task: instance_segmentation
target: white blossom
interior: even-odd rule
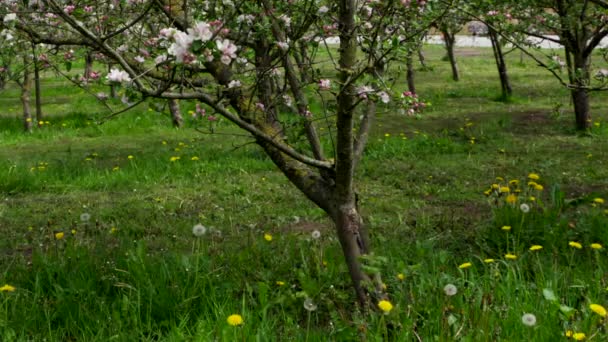
[[[111,82],[116,82],[120,83],[124,82],[128,82],[132,81],[128,73],[124,71],[113,68],[107,76],[107,80]]]

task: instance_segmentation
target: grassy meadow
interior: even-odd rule
[[[417,119],[396,114],[390,105],[382,107],[357,177],[361,208],[370,226],[375,253],[365,263],[381,269],[393,309],[365,315],[357,310],[339,245],[330,221],[279,173],[253,140],[224,120],[210,122],[192,117],[193,103],[182,103],[186,127],[173,129],[167,110],[156,111],[161,102],[148,102],[113,118],[95,99],[50,72],[44,74],[43,101],[47,122],[26,135],[22,131],[18,88],[10,84],[0,95],[0,279],[0,306],[0,341],[445,341],[527,341],[608,340],[608,282],[608,93],[592,93],[593,128],[585,134],[575,132],[569,94],[551,75],[514,51],[507,57],[514,95],[508,102],[498,102],[500,87],[490,49],[457,49],[462,81],[453,83],[442,47],[428,45],[424,50],[431,70],[417,70],[418,95],[432,105]],[[395,66],[395,89],[405,89],[405,75]],[[226,319],[237,313],[244,323],[233,327]]]

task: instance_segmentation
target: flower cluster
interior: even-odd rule
[[[400,102],[401,108],[400,112],[409,116],[413,116],[421,113],[422,111],[428,104],[420,100],[417,94],[409,91],[406,91],[401,94],[400,98]]]

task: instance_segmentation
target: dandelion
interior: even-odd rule
[[[536,325],[536,316],[533,314],[529,313],[525,313],[522,317],[522,322],[524,325],[532,327],[532,326]]]
[[[381,300],[380,302],[379,300],[378,307],[386,314],[388,314],[393,308],[393,304],[386,300]]]
[[[535,187],[536,184],[537,186],[537,183],[533,181],[529,181],[531,182],[528,182],[528,186],[531,187]]]
[[[501,229],[505,231],[509,231],[511,230],[511,226],[502,226]]]
[[[276,285],[280,286],[284,286],[285,284],[285,282],[283,281],[276,281]]]
[[[504,257],[509,260],[516,260],[517,258],[517,256],[513,254],[509,253],[504,256]]]
[[[499,190],[500,193],[509,193],[510,191],[509,187],[503,186],[504,187],[500,187]]]
[[[207,228],[201,224],[195,224],[197,225],[193,226],[192,231],[193,235],[197,237],[200,237],[206,234],[207,230]]]
[[[55,233],[54,235],[57,240],[59,240],[63,239],[65,234],[62,232],[57,232],[59,233]]]
[[[536,199],[534,196],[530,196],[529,199],[529,201],[533,202],[537,200]]]
[[[586,337],[585,333],[580,332],[578,333],[574,333],[572,334],[572,338],[577,341],[581,341],[585,339]]]
[[[504,181],[504,178],[499,176],[495,178],[496,180],[496,181],[500,182]],[[472,126],[472,123],[471,124]]]
[[[491,194],[492,190],[493,189],[489,189],[485,191],[484,190],[484,195],[489,196]]]
[[[0,287],[0,292],[13,292],[17,289],[15,287],[7,284],[3,285],[5,286]]]
[[[596,304],[592,304],[589,306],[591,310],[597,314],[602,317],[606,317],[607,315],[607,311],[602,305]]]
[[[174,162],[179,160],[182,159],[178,156],[173,156],[171,157],[170,158],[170,162]]]
[[[305,309],[306,310],[310,312],[314,311],[317,309],[317,305],[314,303],[312,299],[308,298],[306,298],[303,305]]]
[[[71,230],[72,235],[76,235],[77,231],[74,229]]]
[[[228,324],[232,326],[238,326],[244,324],[242,316],[238,314],[233,314],[229,316],[228,315],[227,322]]]
[[[501,187],[497,184],[492,184],[491,187],[493,190],[497,190]]]
[[[601,244],[597,243],[592,243],[590,246],[592,249],[599,250],[603,248],[603,246]]]
[[[400,274],[396,274],[398,275],[396,276],[398,280],[403,281],[405,279],[405,275],[402,273],[398,273]]]
[[[517,200],[517,196],[514,194],[510,194],[505,198],[506,203],[511,204],[515,204]]]
[[[537,251],[543,249],[543,246],[539,245],[534,245],[530,247],[529,250],[532,251]]]
[[[573,333],[573,331],[572,330],[568,330],[565,332],[565,336],[569,338],[572,337]]]
[[[195,156],[191,157],[191,160],[194,161],[198,161],[199,159],[199,157]]]
[[[458,266],[459,269],[464,269],[468,268],[472,266],[472,263],[468,262],[467,262],[465,263],[464,263]]]
[[[519,180],[513,179],[515,180],[510,180],[509,183],[509,185],[514,186],[518,186],[519,182]]]
[[[528,176],[529,179],[535,180],[539,180],[540,178],[540,176],[538,174],[534,173],[530,173]]]
[[[542,191],[544,188],[543,186],[539,184],[535,184],[534,187],[534,189],[538,191]]]
[[[457,288],[455,285],[451,284],[447,284],[444,288],[443,290],[446,295],[449,296],[453,296],[457,294]]]
[[[128,158],[130,160],[134,159],[134,156],[132,155],[128,155],[127,159]]]
[[[109,234],[110,232],[110,234],[114,234],[119,230],[115,227],[111,227]]]
[[[314,230],[311,234],[312,238],[315,239],[319,239],[321,236],[321,232],[318,230]]]
[[[570,246],[577,249],[582,249],[582,247],[581,243],[573,241],[571,241],[569,242],[569,246]]]
[[[520,206],[520,210],[524,213],[528,213],[530,210],[530,208],[528,204],[524,203],[523,202]]]
[[[90,220],[91,216],[89,213],[83,213],[80,215],[80,219],[82,222],[86,222]]]
[[[489,258],[485,259],[484,258],[484,263],[491,263],[495,262],[495,259]]]
[[[597,204],[604,204],[605,202],[603,198],[594,198],[593,202]]]

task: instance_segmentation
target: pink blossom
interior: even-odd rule
[[[143,63],[145,62],[145,58],[139,55],[135,57],[134,56],[134,60],[139,63]]]
[[[367,94],[373,92],[373,88],[372,88],[369,86],[361,86],[357,87],[355,91],[356,91],[357,95],[362,98],[367,99]]]
[[[261,111],[265,111],[265,105],[263,103],[259,102],[255,104],[257,108],[261,110]]]
[[[241,82],[238,80],[231,80],[228,85],[229,90],[230,88],[234,88],[241,87]]]
[[[88,13],[92,13],[94,8],[92,7],[94,6],[84,6],[84,11]]]
[[[378,95],[381,101],[385,104],[390,102],[390,98],[389,94],[384,91],[380,92],[379,91]]]
[[[198,22],[196,23],[195,23],[194,27],[187,30],[192,40],[199,40],[203,42],[209,41],[213,36],[213,33],[210,28],[210,25],[205,22]]]
[[[331,85],[331,81],[328,79],[321,79],[319,82],[319,89],[324,90],[329,90]]]
[[[222,54],[221,58],[221,62],[227,65],[229,65],[232,59],[236,58],[236,54],[237,48],[235,44],[233,44],[229,39],[225,39],[221,41],[217,39],[216,44],[218,49]]]
[[[281,41],[276,43],[279,48],[283,51],[287,51],[289,48],[289,44],[287,42],[283,42]]]
[[[176,62],[181,63],[185,62],[185,59],[190,61],[191,57],[190,56],[186,57],[189,53],[189,49],[193,41],[192,37],[184,32],[178,31],[173,35],[174,41],[171,45],[167,51],[171,55],[176,56]]]
[[[64,12],[69,15],[73,13],[76,7],[77,6],[72,5],[68,5],[64,7]]]

